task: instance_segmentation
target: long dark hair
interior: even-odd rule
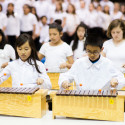
[[[30,65],[35,65],[36,70],[40,73],[41,73],[39,69],[38,68],[36,61],[37,60],[38,60],[37,52],[35,47],[34,42],[31,36],[27,34],[21,34],[17,39],[16,44],[16,48],[21,46],[27,42],[28,42],[31,48],[31,54],[27,60]],[[19,56],[16,49],[16,59],[19,59]],[[32,59],[34,62],[34,64],[32,64]]]
[[[72,44],[72,49],[73,51],[77,49],[78,45],[79,37],[78,39],[77,30],[81,27],[83,27],[85,30],[85,34],[86,34],[87,27],[82,21],[77,27],[75,32],[73,46]],[[84,36],[85,36],[86,35],[84,35]]]
[[[2,30],[0,28],[0,34],[2,37],[2,39],[0,43],[0,49],[4,49],[4,47],[7,42],[4,34]]]
[[[7,8],[7,16],[8,18],[11,14],[14,18],[15,16],[14,15],[14,11],[10,14]],[[14,7],[14,4],[13,3],[9,3],[8,6],[10,6],[10,5]]]

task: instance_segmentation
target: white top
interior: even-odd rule
[[[78,16],[76,15],[71,14],[67,14],[66,17],[66,23],[65,27],[67,32],[73,32],[80,23],[80,20]]]
[[[71,48],[67,43],[63,42],[63,44],[56,46],[52,46],[48,43],[43,44],[43,46],[41,48],[39,52],[43,55],[44,55],[46,59],[45,64],[46,70],[47,68],[49,72],[60,72],[60,67],[59,69],[60,64],[65,63],[66,63],[67,59],[67,57],[72,56],[73,54]]]
[[[32,13],[28,13],[30,14],[24,15],[22,16],[21,21],[21,31],[25,32],[32,31],[33,31],[33,25],[36,25],[37,24],[37,20],[35,16],[35,15],[32,14]]]
[[[88,11],[88,13],[85,23],[86,21],[86,23],[90,28],[97,27],[98,27],[99,23],[99,17],[98,13],[94,10],[92,12]]]
[[[0,13],[0,29],[4,29],[2,28],[7,26],[7,18],[5,14],[1,12]]]
[[[118,11],[117,13],[112,12],[110,15],[111,15],[111,19],[113,20],[117,19],[121,19],[123,15],[122,12]]]
[[[98,26],[104,29],[105,29],[105,25],[107,20],[106,21],[106,17],[107,15],[101,11],[97,11],[98,17]],[[106,28],[106,30],[107,30],[107,29]]]
[[[85,38],[82,40],[78,40],[78,47],[77,48],[73,53],[74,60],[78,59],[84,56],[85,52],[84,50],[84,46]],[[75,40],[71,41],[70,45],[71,47],[72,48],[74,41]]]
[[[20,34],[20,20],[18,16],[17,18],[17,15],[12,16],[11,14],[8,18],[7,16],[7,22],[8,22],[6,27],[5,34],[8,35],[13,36],[14,35],[19,36]]]
[[[52,14],[51,18],[52,18],[54,22],[56,19],[59,19],[63,21],[63,20],[66,16],[66,13],[64,12],[56,12],[56,11]]]
[[[40,34],[40,41],[39,39],[40,43],[45,42],[45,41],[49,36],[49,27],[46,23],[46,25],[43,25],[41,22],[40,25],[41,29]]]
[[[71,82],[72,84],[73,80],[74,80],[77,86],[77,89],[92,90],[97,90],[101,89],[107,84],[109,84],[111,79],[113,78],[117,78],[118,82],[122,85],[119,85],[120,87],[124,85],[125,85],[125,79],[123,74],[118,70],[114,68],[111,61],[106,58],[102,56],[100,58],[97,62],[93,64],[89,59],[87,55],[86,57],[81,58],[75,61],[71,68],[68,72],[64,73],[61,74],[59,78],[59,82],[60,88],[63,81],[68,80],[70,84]],[[79,84],[82,84],[82,86],[79,86]]]
[[[111,22],[111,16],[107,14],[105,14],[105,23],[103,25],[103,29],[106,30],[107,30],[109,25]]]
[[[10,0],[3,0],[5,1],[0,1],[0,3],[2,6],[2,11],[5,15],[6,13],[8,4]]]
[[[41,73],[38,73],[35,67],[35,66],[30,65],[27,61],[25,62],[24,62],[20,59],[18,59],[14,61],[9,63],[7,67],[0,73],[1,80],[0,84],[1,83],[4,81],[11,75],[12,79],[12,86],[15,87],[34,87],[38,84],[36,82],[38,78],[42,78],[44,80],[43,87],[43,88],[50,89],[51,87],[50,79],[49,78],[47,74],[44,66],[42,62],[38,61],[36,61],[39,69]],[[4,73],[8,74],[5,76],[3,76]],[[22,83],[23,83],[23,86],[19,85]],[[32,62],[33,64],[33,61]],[[2,76],[4,77],[1,77]]]
[[[76,11],[76,12],[79,17],[80,21],[85,22],[83,23],[87,24],[86,19],[86,18],[88,15],[88,10],[84,9],[80,9]]]
[[[37,14],[40,18],[41,17],[46,15],[48,19],[49,19],[51,11],[50,12],[51,8],[51,7],[48,1],[45,0],[45,1],[38,0],[40,1],[36,1],[34,4],[35,9],[36,8]]]
[[[107,58],[111,60],[118,69],[123,70],[121,69],[123,65],[124,63],[125,65],[125,40],[121,43],[118,45],[116,45],[114,44],[112,39],[109,40],[105,42],[104,43],[103,47],[105,48],[103,50],[106,55]]]
[[[110,12],[113,12],[114,8],[114,6],[113,2],[109,1],[111,0],[107,1],[101,0],[100,3],[100,4],[104,9],[104,6],[107,6],[105,5],[109,6]]]
[[[11,45],[7,44],[4,46],[4,49],[0,49],[0,69],[1,71],[1,66],[2,64],[10,61],[10,59],[15,60],[15,51]]]

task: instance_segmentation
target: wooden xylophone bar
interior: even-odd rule
[[[55,94],[58,96],[93,96],[98,97],[96,96],[101,97],[116,97],[118,93],[117,92],[116,90],[104,90],[100,91],[96,90],[60,90]]]
[[[0,93],[14,94],[33,94],[38,90],[40,89],[37,87],[31,88],[27,88],[21,87],[23,88],[18,88],[14,87],[14,88],[5,87],[1,87],[0,89]]]

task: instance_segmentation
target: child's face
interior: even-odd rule
[[[44,16],[41,20],[42,24],[45,24],[43,25],[47,24],[47,18],[45,17]]]
[[[32,8],[31,12],[33,13],[31,14],[36,14],[35,8]]]
[[[119,27],[115,27],[117,28],[114,28],[111,30],[111,34],[114,41],[118,42],[122,40],[123,38],[123,30]]]
[[[49,36],[52,43],[57,44],[59,41],[60,43],[61,37],[61,36],[58,30],[53,28],[54,29],[49,29]]]
[[[27,7],[29,6],[24,5],[23,8],[24,14],[28,14],[30,11],[31,10]]]
[[[22,45],[23,46],[17,47],[17,52],[22,61],[26,61],[29,57],[31,54],[31,48],[29,44],[29,42],[27,42]]]
[[[13,12],[14,8],[12,5],[8,5],[8,10],[9,12]]]
[[[79,39],[80,40],[84,39],[85,31],[86,30],[82,27],[79,27],[77,31],[77,35]]]
[[[68,13],[73,13],[73,8],[70,4],[68,7]]]
[[[87,45],[86,47],[86,51],[90,60],[94,61],[98,59],[100,54],[100,52],[104,49],[100,49],[100,47],[96,46]]]

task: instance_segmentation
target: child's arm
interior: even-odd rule
[[[109,70],[112,78],[111,77],[110,83],[111,87],[116,87],[116,85],[118,89],[122,89],[125,85],[125,81],[124,74],[113,66],[112,62],[109,66]]]
[[[47,89],[51,89],[52,85],[51,87],[51,83],[49,77],[46,72],[44,65],[44,63],[43,65],[40,61],[39,69],[41,73],[39,73],[39,78],[37,80],[37,84],[42,84],[43,86],[43,88]]]
[[[11,69],[9,65],[7,67],[2,70],[2,72],[0,72],[0,85],[2,83],[9,78],[11,73],[10,74]]]
[[[38,56],[39,60],[42,60],[45,56],[42,54],[38,52]]]
[[[68,63],[66,62],[67,63],[63,63],[60,65],[60,69],[66,68],[70,69],[72,65],[74,62],[73,58],[74,57],[71,56],[67,57]]]
[[[110,82],[111,87],[116,87],[118,84],[118,80],[116,78],[112,78]]]
[[[106,57],[106,55],[102,50],[101,55],[105,57]]]
[[[69,71],[65,73],[61,73],[60,75],[58,85],[59,83],[60,88],[65,88],[63,89],[70,87],[70,83],[72,83],[77,75],[76,76],[78,68],[78,65],[77,60],[72,66],[70,70],[69,68]]]
[[[8,62],[4,63],[1,65],[1,68],[5,68],[8,64]]]

